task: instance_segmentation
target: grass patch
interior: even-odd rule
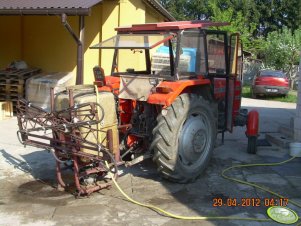
[[[257,98],[260,99],[270,100],[284,102],[293,103],[297,103],[297,92],[293,90],[292,90],[288,93],[287,97],[271,96],[267,96]],[[252,98],[251,95],[251,87],[249,86],[243,86],[242,91],[242,97],[248,98]]]
[[[251,98],[251,91],[250,86],[243,86],[242,89],[242,97],[249,98]]]

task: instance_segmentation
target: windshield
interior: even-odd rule
[[[167,76],[171,76],[172,72],[170,65],[174,63],[174,59],[175,49],[174,44],[176,41],[176,35],[172,33],[167,32],[163,33],[139,34],[119,34],[98,44],[90,47],[94,49],[102,49],[102,54],[108,55],[107,52],[112,50],[115,52],[111,52],[112,62],[111,75],[115,75],[130,74]]]
[[[119,34],[111,38],[91,47],[93,49],[99,49],[97,48],[106,49],[113,49],[117,48],[122,49],[151,49],[159,45],[163,42],[167,41],[173,38],[173,35],[170,33],[167,33],[163,34]]]
[[[261,77],[273,77],[284,78],[285,76],[286,75],[282,72],[280,71],[276,71],[268,70],[266,71],[261,71],[260,74]]]

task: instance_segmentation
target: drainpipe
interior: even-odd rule
[[[67,20],[67,16],[66,14],[62,14],[61,16],[61,20],[63,25],[66,29],[71,35],[77,44],[77,64],[76,83],[78,85],[83,84],[83,78],[84,58],[84,53],[83,49],[84,37],[85,26],[84,23],[84,16],[79,16],[79,32],[80,30],[79,38],[75,33],[70,25]]]
[[[80,38],[80,42],[81,44],[82,45],[78,46],[78,54],[77,52],[78,58],[77,64],[77,69],[79,72],[79,79],[78,84],[83,84],[84,65],[84,43],[85,25],[85,17],[83,16],[79,16],[79,20]]]

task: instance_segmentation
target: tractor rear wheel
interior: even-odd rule
[[[248,141],[247,152],[251,154],[256,154],[257,150],[257,136],[250,136],[249,138],[248,136]]]
[[[170,180],[182,183],[192,182],[201,174],[208,164],[212,154],[215,142],[217,131],[217,125],[212,105],[202,97],[194,94],[182,94],[176,99],[172,105],[162,111],[157,120],[157,125],[153,131],[154,138],[150,148],[154,151],[153,161],[155,161],[158,167],[158,171],[166,178]]]

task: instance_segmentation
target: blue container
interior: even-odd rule
[[[188,72],[195,72],[196,68],[195,70],[196,60],[196,48],[182,48],[183,53],[181,54],[185,55],[190,56],[190,61],[189,65]],[[157,49],[157,53],[162,53],[169,54],[169,47],[167,46],[162,46]]]
[[[195,72],[196,68],[195,69],[196,61],[196,48],[182,48],[184,56],[185,55],[191,56],[190,57],[190,62],[188,72]]]

